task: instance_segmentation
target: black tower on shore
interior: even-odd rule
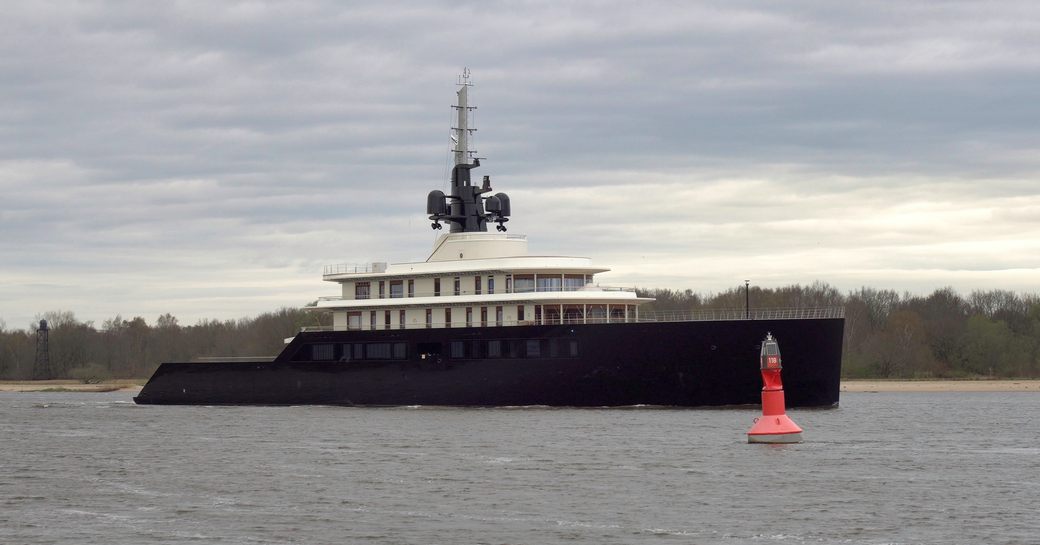
[[[32,377],[35,380],[52,379],[49,356],[49,327],[46,320],[41,320],[37,332],[36,352]]]

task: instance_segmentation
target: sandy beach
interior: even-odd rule
[[[1040,380],[1022,379],[1018,380],[843,380],[840,387],[842,392],[1024,392],[1040,392]],[[0,381],[0,392],[82,392],[139,391],[145,381],[128,379],[108,381],[97,384],[86,384],[72,380],[24,381]]]
[[[1035,392],[1040,392],[1040,380],[1022,379],[1016,380],[1010,380],[842,380],[840,388],[841,392],[1016,392],[1020,391]]]
[[[100,392],[123,391],[139,391],[143,384],[143,380],[126,379],[120,380],[105,381],[97,384],[85,384],[80,381],[72,380],[11,381],[0,381],[0,392]]]

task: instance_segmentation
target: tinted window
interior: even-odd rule
[[[366,348],[366,355],[368,359],[390,359],[391,355],[391,347],[390,343],[369,343]]]

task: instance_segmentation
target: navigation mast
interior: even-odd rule
[[[427,213],[432,221],[431,227],[436,230],[442,229],[441,221],[449,223],[450,232],[487,232],[487,222],[497,223],[497,231],[505,231],[510,211],[509,197],[504,193],[483,197],[492,191],[490,177],[484,176],[480,187],[472,185],[470,170],[480,166],[480,159],[475,156],[475,151],[469,149],[470,136],[476,129],[470,127],[470,112],[477,107],[469,105],[468,93],[471,86],[469,69],[465,68],[458,80],[457,104],[452,106],[457,112],[456,126],[452,127],[453,152],[455,165],[452,170],[450,194],[445,195],[443,191],[435,190],[429,193],[427,203]]]

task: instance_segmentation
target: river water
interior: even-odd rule
[[[291,543],[436,544],[855,543],[1040,543],[1040,395],[1033,393],[844,393],[838,410],[794,410],[789,415],[807,431],[800,445],[748,445],[745,434],[757,413],[754,409],[510,409],[278,407],[165,407],[133,405],[130,393],[0,393],[0,544],[160,543],[269,544]]]

